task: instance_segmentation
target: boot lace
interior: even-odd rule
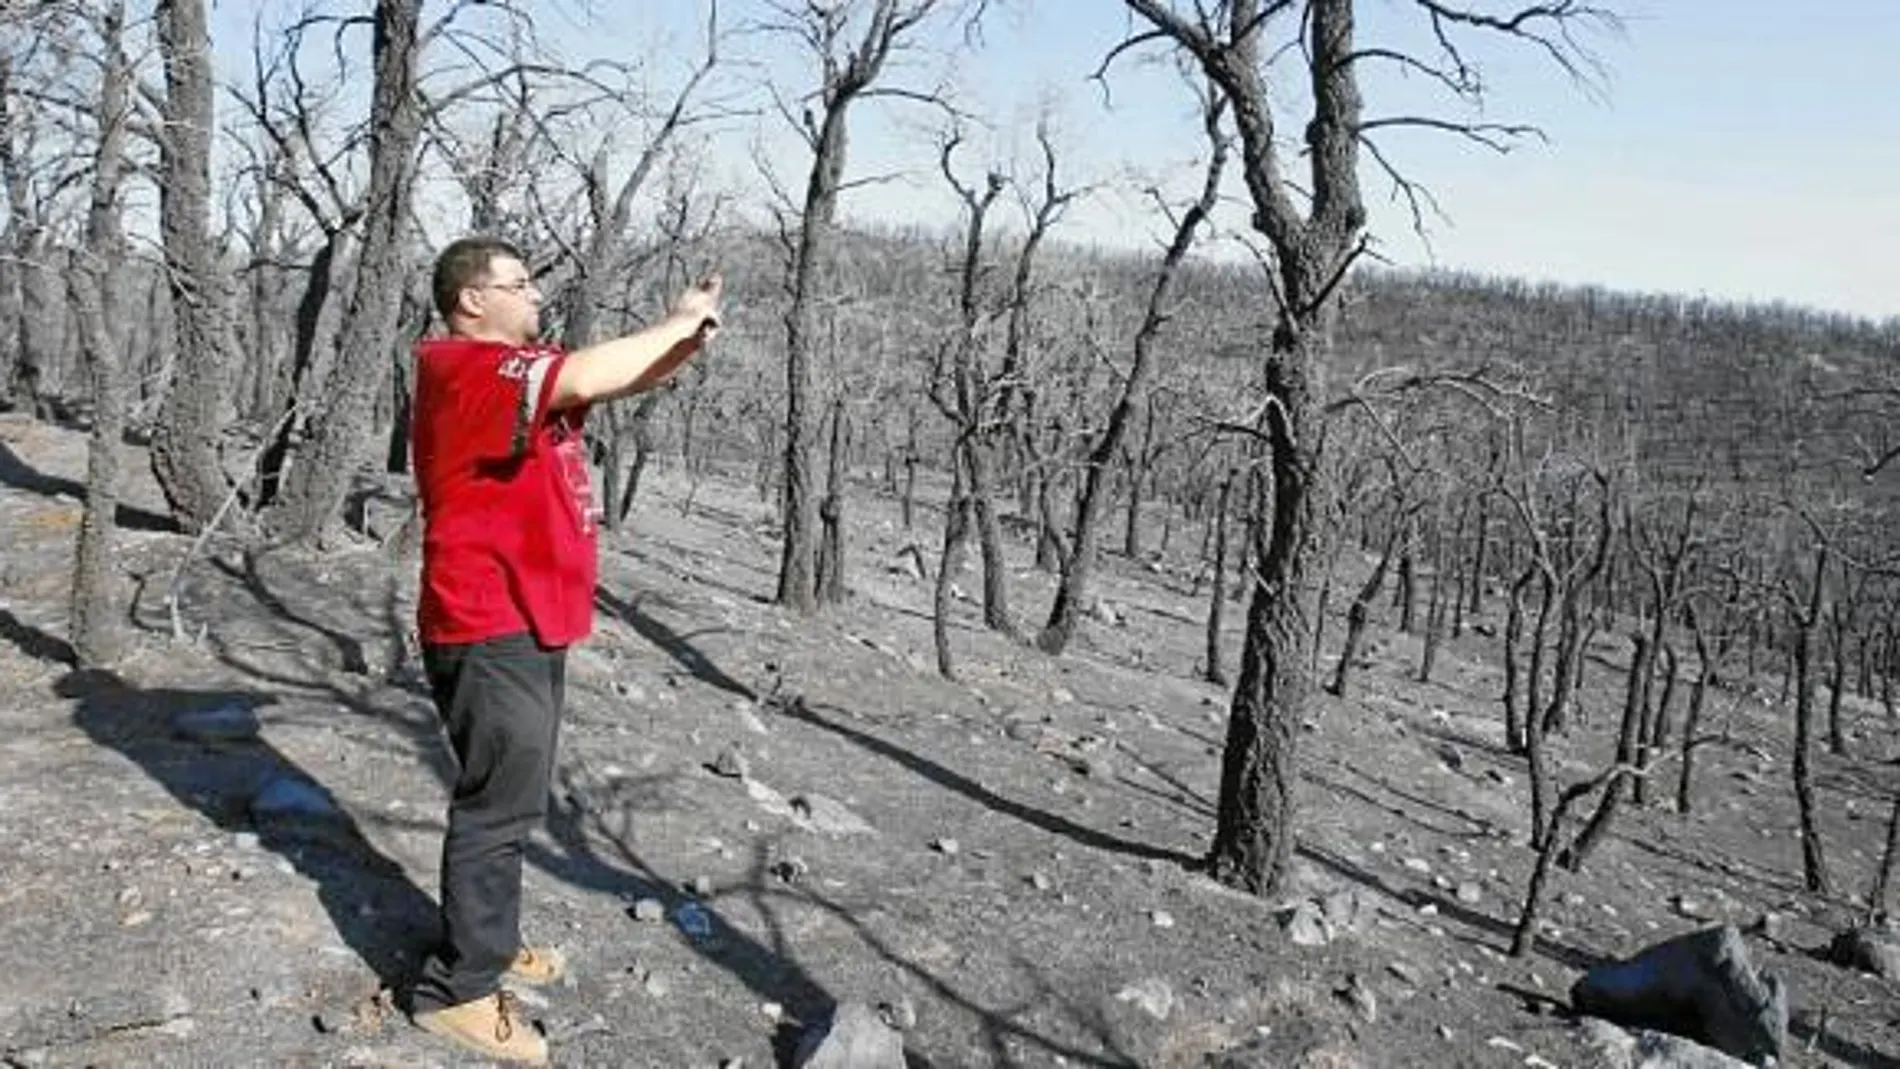
[[[498,1042],[507,1043],[511,1040],[515,1030],[517,1018],[521,1011],[521,1003],[515,994],[504,989],[496,992],[497,1010],[497,1019],[495,1027],[495,1036]]]

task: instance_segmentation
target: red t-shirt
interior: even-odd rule
[[[464,644],[528,630],[545,647],[567,646],[590,633],[597,568],[595,537],[599,517],[589,481],[582,431],[586,408],[550,411],[555,382],[568,354],[553,346],[514,347],[504,343],[447,337],[422,340],[416,348],[416,384],[412,430],[416,477],[424,522],[422,579],[418,610],[421,639],[430,644]]]

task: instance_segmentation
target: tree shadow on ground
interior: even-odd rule
[[[1497,944],[1491,948],[1503,953],[1515,931],[1515,924],[1469,908],[1455,899],[1432,890],[1394,885],[1381,876],[1336,853],[1310,843],[1300,843],[1297,848],[1300,856],[1350,882],[1374,891],[1413,909],[1429,904],[1435,907],[1439,916],[1496,937]],[[1538,934],[1534,941],[1536,951],[1573,969],[1586,970],[1610,959],[1598,953]]]
[[[1726,858],[1700,856],[1687,844],[1680,844],[1661,834],[1617,835],[1613,832],[1616,838],[1637,850],[1705,872],[1704,882],[1714,883],[1713,876],[1749,881],[1764,889],[1787,895],[1799,895],[1806,892],[1798,875],[1774,870],[1747,857],[1731,854]]]
[[[73,721],[97,744],[130,760],[181,804],[199,813],[225,832],[256,832],[260,846],[280,855],[316,886],[319,901],[343,940],[389,989],[403,989],[434,937],[437,922],[434,901],[409,879],[403,869],[366,840],[357,822],[312,776],[252,731],[232,730],[229,738],[212,741],[183,737],[175,727],[182,716],[209,716],[226,723],[255,722],[256,710],[276,701],[273,695],[251,690],[140,688],[109,672],[93,669],[72,671],[54,685],[56,695],[75,701]],[[285,790],[320,801],[311,812],[254,817],[252,803],[264,789]]]
[[[0,638],[31,659],[52,664],[70,666],[76,663],[76,653],[68,641],[48,633],[21,620],[7,609],[0,607]]]
[[[737,979],[757,998],[782,1004],[790,1018],[773,1037],[774,1058],[781,1065],[790,1065],[804,1029],[829,1018],[838,1008],[837,998],[799,962],[797,949],[780,915],[785,906],[807,906],[821,909],[846,925],[877,958],[918,979],[944,1000],[976,1018],[999,1067],[1020,1064],[1005,1053],[1004,1036],[1067,1060],[1065,1064],[1122,1068],[1134,1064],[1125,1059],[1105,1059],[1042,1034],[1018,1020],[1030,1007],[995,1009],[887,945],[850,907],[772,874],[773,844],[758,843],[746,878],[697,896],[662,876],[636,847],[635,823],[658,803],[659,776],[605,781],[572,764],[563,768],[561,797],[550,799],[548,827],[557,849],[530,843],[527,861],[569,884],[631,900],[650,898],[661,902],[668,918],[701,958]],[[746,901],[764,921],[766,935],[755,936],[729,922],[721,903]],[[906,1069],[934,1069],[936,1063],[924,1054],[906,1048]],[[701,920],[696,930],[681,918],[695,911]]]
[[[221,619],[220,627],[206,630],[202,645],[215,659],[252,681],[287,693],[332,703],[359,718],[396,731],[443,786],[453,785],[456,773],[453,758],[444,744],[425,678],[397,637],[387,643],[388,658],[368,652],[371,645],[309,614],[292,611],[285,596],[296,596],[298,575],[268,577],[260,570],[258,556],[247,553],[241,566],[217,560],[204,581],[227,584],[223,590],[199,586],[199,614]],[[400,622],[392,590],[376,608],[363,603],[374,594],[359,592],[349,607],[364,619],[380,617],[392,636]],[[268,614],[261,622],[248,612],[250,606],[232,607],[223,596],[247,599]],[[239,617],[263,633],[259,640],[247,642],[235,620]],[[320,640],[335,658],[307,655],[310,637]],[[331,730],[346,734],[344,726],[331,724]],[[358,736],[356,740],[375,745],[374,741]],[[375,625],[366,625],[373,638]]]
[[[814,890],[806,890],[796,897],[825,910],[845,924],[874,955],[919,981],[945,1003],[968,1012],[979,1021],[984,1047],[998,1067],[1022,1064],[1010,1052],[1008,1040],[1017,1040],[1054,1056],[1057,1064],[1092,1066],[1104,1069],[1130,1069],[1138,1063],[1119,1048],[1113,1031],[1098,1010],[1068,997],[1043,973],[1043,967],[1017,956],[1014,964],[1035,976],[1035,997],[1001,1009],[988,1008],[976,995],[900,955],[845,906]],[[1097,1054],[1041,1034],[1021,1021],[1040,1005],[1052,1005],[1094,1038],[1108,1054]],[[929,1064],[913,1061],[909,1069],[920,1069]]]
[[[1443,743],[1448,743],[1487,755],[1501,765],[1521,771],[1528,769],[1528,758],[1506,746],[1455,728],[1438,724],[1428,720],[1414,718],[1406,726],[1408,730]]]
[[[1081,1066],[1124,1067],[1133,1064],[1124,1058],[1098,1056],[1042,1035],[1017,1020],[1025,1009],[995,1010],[888,946],[851,909],[814,891],[786,883],[771,872],[769,843],[758,846],[748,879],[701,898],[661,876],[635,845],[634,820],[664,804],[664,777],[631,777],[608,781],[592,775],[579,761],[563,765],[560,788],[550,800],[547,826],[557,849],[530,843],[526,861],[568,884],[631,900],[648,896],[661,902],[669,918],[677,918],[681,907],[694,902],[705,911],[706,931],[689,939],[698,953],[745,984],[755,995],[783,1004],[797,1023],[821,1022],[838,1008],[836,998],[798,962],[796,950],[774,915],[777,903],[796,902],[824,909],[845,923],[877,957],[918,978],[943,998],[977,1018],[998,1066],[1016,1066],[1002,1040],[1007,1036]],[[1122,840],[1009,801],[948,769],[815,713],[795,696],[780,711],[808,724],[830,730],[1004,813],[1104,850],[1189,863],[1185,855]],[[729,675],[681,635],[641,611],[635,602],[601,591],[598,607],[622,620],[701,681],[755,701],[757,692]],[[772,933],[767,943],[736,928],[719,912],[719,901],[737,896],[751,901]],[[789,1064],[801,1029],[793,1022],[774,1036],[774,1054],[780,1064]],[[907,1048],[906,1069],[933,1069],[935,1062]]]
[[[30,493],[48,497],[66,496],[83,503],[87,497],[86,486],[77,481],[44,473],[28,464],[4,442],[0,442],[0,484]],[[176,533],[180,529],[172,517],[120,502],[116,507],[115,522],[119,528],[139,531]]]
[[[1196,860],[1177,851],[1118,837],[1008,798],[955,771],[899,745],[820,714],[817,709],[844,714],[842,709],[803,701],[796,697],[782,704],[781,715],[837,735],[867,751],[894,762],[936,784],[969,798],[996,812],[1010,816],[1038,828],[1095,849],[1147,859],[1169,861],[1185,866],[1193,866]]]
[[[1403,789],[1348,762],[1341,762],[1339,767],[1401,800],[1401,804],[1378,798],[1364,789],[1327,776],[1313,766],[1302,770],[1302,779],[1322,787],[1354,798],[1432,833],[1449,838],[1468,840],[1483,840],[1493,837],[1499,829],[1492,823],[1436,800]],[[1441,827],[1421,814],[1421,810],[1462,822],[1467,827]]]
[[[1166,790],[1138,782],[1125,776],[1118,776],[1116,781],[1131,789],[1177,806],[1192,816],[1209,819],[1217,817],[1217,805],[1215,800],[1197,790],[1184,779],[1157,761],[1151,760],[1125,741],[1116,740],[1115,752],[1127,757],[1132,765],[1165,785]]]
[[[772,596],[759,590],[747,589],[713,576],[707,569],[696,570],[672,562],[652,553],[635,554],[633,550],[623,547],[612,547],[616,552],[634,562],[636,567],[655,568],[684,583],[709,587],[754,604],[767,605],[772,604]],[[773,578],[770,574],[741,560],[722,558],[721,563],[737,570],[749,570],[767,579]]]
[[[241,584],[260,606],[277,618],[319,637],[333,650],[342,671],[355,675],[367,675],[371,670],[370,655],[361,639],[338,628],[327,625],[311,616],[293,611],[285,600],[273,589],[260,570],[259,554],[247,549],[242,555],[242,565],[236,567],[223,560],[216,559],[212,562],[217,570]]]
[[[570,885],[616,896],[630,904],[642,898],[660,901],[669,918],[677,918],[688,903],[707,904],[690,891],[661,876],[636,847],[634,823],[652,808],[642,803],[638,787],[629,793],[623,784],[604,784],[571,767],[563,769],[562,797],[550,799],[547,827],[559,851],[530,842],[525,860]],[[803,1020],[829,1011],[835,1000],[789,955],[787,946],[766,947],[731,926],[714,908],[704,908],[708,931],[690,938],[700,954],[729,972],[760,996],[780,1003]]]
[[[602,589],[596,592],[596,605],[600,610],[629,625],[642,637],[665,653],[697,679],[716,688],[749,700],[757,700],[757,694],[752,688],[732,677],[690,643],[690,636],[681,635],[641,610],[637,600],[621,598]]]
[[[1900,1059],[1873,1046],[1843,1037],[1829,1030],[1825,1014],[1818,1016],[1805,1012],[1795,1014],[1789,1023],[1789,1036],[1800,1041],[1811,1049],[1818,1049],[1833,1058],[1858,1069],[1900,1069]]]

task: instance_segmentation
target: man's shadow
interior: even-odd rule
[[[409,879],[404,870],[367,840],[355,819],[308,773],[256,734],[256,710],[275,701],[268,693],[243,690],[189,690],[135,687],[109,671],[81,670],[68,673],[55,684],[56,695],[77,701],[73,720],[94,742],[129,759],[181,803],[230,833],[255,832],[259,847],[280,855],[316,886],[319,900],[341,937],[388,989],[404,991],[436,937],[439,922],[435,902]]]

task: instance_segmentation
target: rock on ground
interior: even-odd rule
[[[1571,987],[1572,1004],[1578,1011],[1628,1027],[1657,1030],[1701,1041],[1751,1063],[1780,1056],[1786,1041],[1788,1016],[1787,999],[1779,979],[1754,970],[1740,932],[1728,925],[1685,934],[1652,946],[1630,959],[1595,966]]]
[[[1865,927],[1857,927],[1839,933],[1830,944],[1829,957],[1835,964],[1867,972],[1892,980],[1900,980],[1900,937],[1889,930]]]
[[[807,1032],[800,1040],[791,1063],[794,1069],[905,1069],[906,1063],[902,1035],[885,1022],[875,1009],[862,1003],[848,1002],[839,1005],[830,1019]]]
[[[1674,1035],[1646,1030],[1627,1031],[1601,1019],[1587,1018],[1581,1026],[1584,1036],[1602,1057],[1601,1069],[1746,1069],[1750,1064],[1713,1049]]]

